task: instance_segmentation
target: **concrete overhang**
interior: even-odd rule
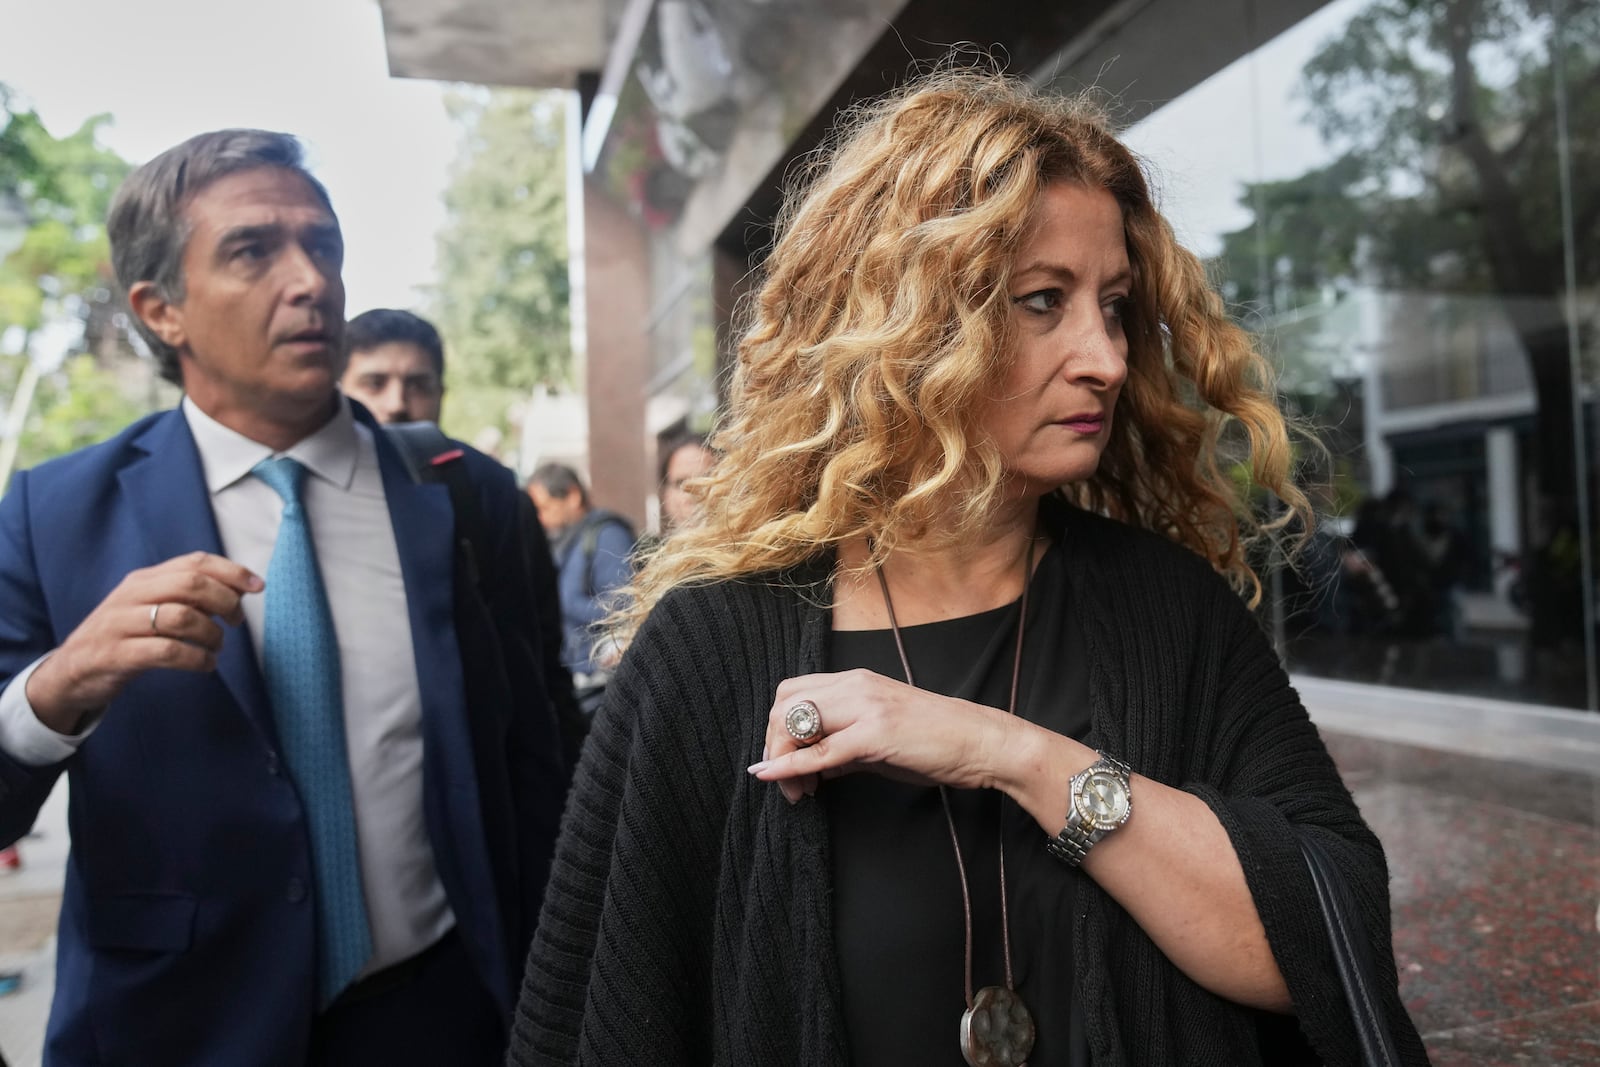
[[[378,0],[382,15],[390,76],[538,88],[573,88],[580,72],[599,70],[605,63],[608,45],[607,0]]]

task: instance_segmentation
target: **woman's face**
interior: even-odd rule
[[[999,448],[1005,469],[1023,491],[1034,496],[1093,475],[1110,434],[1114,407],[1127,372],[1128,344],[1122,321],[1132,282],[1121,211],[1109,192],[1059,181],[1046,188],[1035,224],[1019,251],[1012,272],[1009,294],[1015,344],[1006,373],[992,394],[982,425]]]
[[[684,482],[707,475],[715,464],[715,456],[708,450],[693,442],[678,447],[669,458],[666,467],[666,480],[660,494],[661,521],[664,530],[679,529],[691,522],[698,502],[684,490]]]

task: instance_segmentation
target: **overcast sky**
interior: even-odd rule
[[[373,306],[416,306],[433,272],[434,238],[444,218],[440,195],[456,139],[442,107],[443,85],[388,77],[377,0],[0,0],[0,78],[34,104],[54,134],[66,134],[91,113],[110,111],[116,118],[106,143],[137,163],[197,132],[227,126],[256,126],[295,133],[307,143],[313,171],[327,184],[346,231],[348,304],[352,315]],[[1218,250],[1220,233],[1248,224],[1250,215],[1236,204],[1242,180],[1296,175],[1327,158],[1327,151],[1301,119],[1305,106],[1293,96],[1300,69],[1315,48],[1347,20],[1364,0],[1337,0],[1254,56],[1241,60],[1161,110],[1130,133],[1130,141],[1156,168],[1161,201],[1182,238],[1203,255]]]
[[[348,308],[352,315],[373,306],[418,306],[417,288],[432,279],[435,235],[444,220],[440,192],[456,143],[442,104],[442,84],[389,78],[377,0],[0,0],[0,79],[33,103],[53,134],[66,135],[91,114],[110,111],[116,122],[103,141],[136,164],[198,132],[229,126],[250,126],[293,132],[306,143],[312,171],[326,184],[346,233]]]
[[[1220,234],[1248,226],[1254,216],[1238,204],[1242,181],[1292,178],[1328,161],[1332,156],[1314,129],[1303,121],[1307,108],[1297,91],[1301,72],[1313,53],[1364,7],[1368,0],[1335,0],[1253,53],[1239,60],[1164,107],[1129,132],[1126,140],[1154,167],[1160,204],[1182,241],[1204,256],[1220,251]]]

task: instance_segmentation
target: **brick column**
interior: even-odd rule
[[[594,505],[620,512],[642,530],[647,498],[654,490],[645,440],[645,389],[652,361],[647,327],[651,304],[650,264],[647,235],[631,215],[586,177],[584,183],[585,299],[587,335],[585,377],[588,417],[590,487]]]

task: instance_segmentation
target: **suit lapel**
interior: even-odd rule
[[[192,551],[223,554],[198,451],[180,408],[155,421],[134,443],[148,454],[119,473],[119,483],[145,537],[152,565]],[[227,630],[216,674],[242,709],[272,739],[275,735],[265,691],[248,632],[243,624]]]

